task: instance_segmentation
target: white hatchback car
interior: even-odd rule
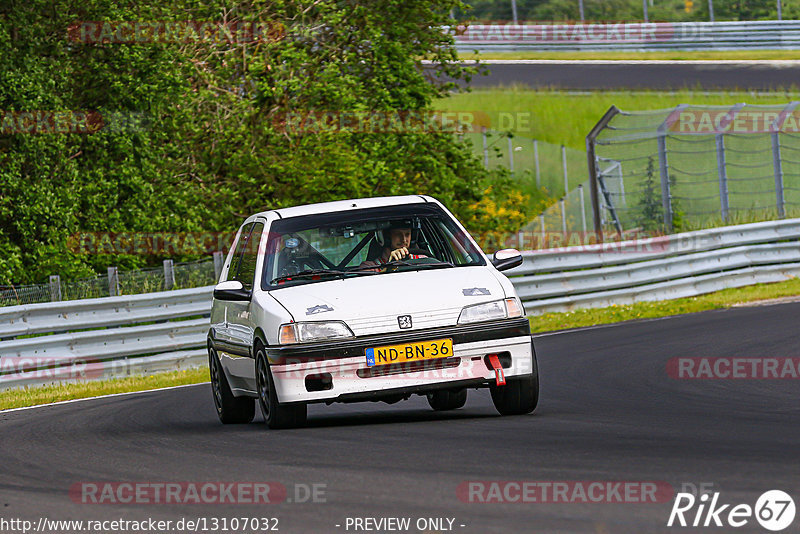
[[[256,399],[270,428],[299,426],[305,423],[308,402],[384,401],[390,403],[409,398],[413,394],[425,395],[434,410],[448,410],[464,406],[468,388],[490,388],[494,405],[501,414],[530,414],[537,406],[539,386],[537,364],[528,321],[514,287],[500,271],[519,265],[523,259],[517,250],[498,251],[489,261],[467,232],[441,203],[428,196],[404,196],[340,201],[267,211],[249,217],[238,231],[215,290],[208,341],[210,373],[215,406],[222,423],[245,423],[253,420]]]

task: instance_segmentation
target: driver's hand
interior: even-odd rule
[[[401,247],[401,248],[394,250],[390,253],[389,260],[392,261],[398,261],[407,256],[410,253],[406,247]]]

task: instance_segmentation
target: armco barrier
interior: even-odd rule
[[[166,320],[210,313],[212,287],[201,287],[191,289],[123,296],[4,307],[0,307],[0,339],[25,335],[135,324],[150,321]]]
[[[800,49],[800,21],[787,20],[781,21],[687,22],[628,22],[606,23],[532,24],[475,24],[460,26],[455,29],[455,42],[457,50],[466,52],[474,50],[485,51],[619,50],[729,50],[756,49]]]
[[[642,240],[550,250],[523,252],[524,264],[507,272],[520,295],[530,316],[546,312],[692,296],[729,287],[784,280],[800,274],[800,218],[712,229]],[[212,287],[140,295],[0,308],[0,389],[58,381],[103,378],[203,365],[206,361],[205,342],[209,321]]]
[[[529,315],[555,311],[566,311],[581,307],[595,307],[691,296],[730,287],[783,280],[800,274],[800,218],[712,229],[641,240],[566,248],[558,250],[525,251],[523,265],[507,272],[519,294]]]
[[[205,344],[208,328],[213,286],[199,288],[126,296],[16,306],[0,308],[0,389],[62,381],[118,377],[157,371],[183,369],[204,364],[207,358]]]

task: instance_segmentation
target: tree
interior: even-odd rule
[[[642,189],[640,198],[637,204],[638,214],[636,221],[640,228],[645,232],[657,232],[663,230],[663,209],[661,201],[661,192],[659,183],[656,181],[654,160],[653,157],[649,157],[645,178],[642,185]]]
[[[229,0],[119,3],[113,0],[9,0],[0,7],[0,110],[92,112],[95,117],[143,118],[137,127],[109,125],[92,133],[55,133],[35,135],[13,131],[0,132],[0,284],[39,282],[55,272],[67,277],[86,276],[113,263],[127,269],[157,263],[160,257],[129,254],[87,255],[72,251],[69,240],[78,232],[177,232],[233,229],[249,213],[276,207],[353,197],[414,193],[438,196],[461,218],[468,218],[470,207],[488,194],[503,203],[508,173],[484,170],[469,148],[446,129],[434,125],[416,133],[389,128],[294,131],[286,126],[286,114],[330,111],[391,116],[430,112],[432,103],[478,72],[457,62],[452,36],[441,31],[451,9],[465,8],[456,0],[379,0],[374,2]],[[187,20],[266,24],[270,31],[256,39],[208,39],[201,35],[169,42],[76,42],[66,37],[77,21],[183,21]],[[515,216],[496,219],[498,230],[515,230]]]
[[[368,196],[426,193],[436,196],[461,217],[488,191],[491,183],[509,179],[500,172],[486,172],[466,145],[458,141],[452,131],[430,124],[423,132],[410,132],[402,126],[385,128],[339,127],[339,117],[362,114],[379,120],[430,111],[430,104],[456,87],[451,80],[468,80],[476,71],[458,63],[451,36],[436,29],[448,23],[448,9],[463,7],[459,2],[381,0],[370,4],[322,2],[303,9],[295,2],[252,2],[244,9],[224,12],[226,17],[278,21],[286,26],[285,38],[234,47],[220,47],[204,42],[189,46],[183,53],[199,66],[191,78],[194,97],[191,102],[197,120],[183,133],[184,142],[200,150],[181,172],[197,175],[210,199],[225,195],[217,221],[222,226],[243,213],[306,202]],[[326,127],[293,129],[287,126],[287,113],[299,117],[334,117]],[[245,95],[223,88],[231,79],[247,89]],[[513,217],[501,222],[501,230],[516,230]]]
[[[77,20],[157,20],[164,15],[160,9],[145,6],[117,8],[112,0],[9,0],[0,7],[0,110],[4,110],[5,128],[0,134],[0,252],[0,284],[40,282],[49,274],[58,273],[68,277],[86,276],[107,265],[107,257],[77,254],[68,247],[69,237],[80,231],[127,231],[184,230],[198,227],[202,217],[192,198],[193,185],[183,178],[164,172],[164,167],[182,148],[170,144],[174,136],[168,117],[186,89],[185,77],[176,59],[177,51],[165,46],[108,45],[75,43],[68,39],[67,28]],[[61,132],[24,133],[13,127],[14,113],[31,113],[42,117],[52,112],[65,112],[83,127]],[[113,258],[122,267],[144,265],[149,258],[130,255]],[[148,122],[133,128],[122,119],[145,116]],[[89,111],[97,119],[93,122],[79,117]],[[89,134],[105,120],[106,127]]]

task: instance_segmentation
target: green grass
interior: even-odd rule
[[[436,103],[437,107],[446,111],[477,112],[487,115],[493,128],[506,129],[514,134],[515,166],[522,190],[526,191],[532,188],[533,150],[532,139],[539,140],[541,181],[551,202],[564,194],[559,144],[568,147],[569,188],[573,189],[587,178],[585,151],[585,136],[612,104],[624,111],[644,111],[669,110],[682,103],[700,106],[729,106],[742,102],[753,105],[784,105],[799,98],[797,89],[766,94],[745,91],[715,92],[684,90],[672,93],[651,91],[609,91],[588,93],[532,89],[515,85],[508,88],[483,89],[453,95]],[[725,140],[729,198],[731,217],[726,223],[721,220],[714,135],[698,137],[674,134],[668,139],[668,157],[671,173],[676,181],[672,193],[675,211],[684,214],[681,231],[772,219],[776,217],[772,153],[769,135],[728,135]],[[659,187],[656,139],[597,146],[598,155],[622,162],[627,199],[619,211],[625,229],[640,226],[639,208],[648,165],[647,155],[653,157],[655,183]],[[800,204],[800,135],[782,135],[781,140],[786,190],[787,215],[795,216]],[[615,118],[613,125],[624,128],[653,127],[666,117],[665,112],[661,115],[622,116]],[[490,165],[508,164],[507,139],[495,137],[489,144],[498,150],[490,154]],[[472,139],[475,152],[482,157],[480,134],[467,134]],[[551,229],[560,227],[560,215],[546,225]],[[580,224],[570,219],[569,224]]]
[[[195,369],[157,373],[150,375],[137,376],[121,379],[58,384],[39,387],[18,388],[0,391],[0,410],[30,406],[118,393],[152,390],[166,387],[207,382],[209,378],[207,366]]]
[[[688,89],[674,92],[642,91],[598,91],[589,93],[554,90],[537,90],[522,86],[516,86],[475,90],[468,93],[456,93],[435,103],[433,108],[448,111],[476,111],[486,113],[491,121],[491,129],[508,130],[517,135],[585,151],[585,137],[612,104],[625,111],[669,109],[683,103],[698,105],[731,105],[742,102],[761,105],[772,104],[786,104],[800,95],[797,87],[767,94],[745,91],[736,91],[717,93]],[[501,113],[509,113],[517,119],[512,125],[510,118],[501,125]],[[527,120],[520,126],[520,119]]]
[[[493,59],[500,60],[540,59],[547,60],[795,60],[800,59],[800,51],[792,50],[754,50],[750,51],[650,51],[646,52],[630,51],[609,51],[593,52],[589,51],[537,52],[487,52],[476,54],[469,52],[461,52],[458,57],[463,60],[472,60],[476,59],[487,60]]]
[[[536,333],[614,323],[632,320],[663,317],[731,307],[736,304],[776,298],[800,295],[800,279],[794,278],[784,282],[765,284],[759,284],[737,288],[728,289],[695,297],[653,302],[647,302],[602,308],[590,308],[561,313],[547,313],[530,319],[532,332]]]

